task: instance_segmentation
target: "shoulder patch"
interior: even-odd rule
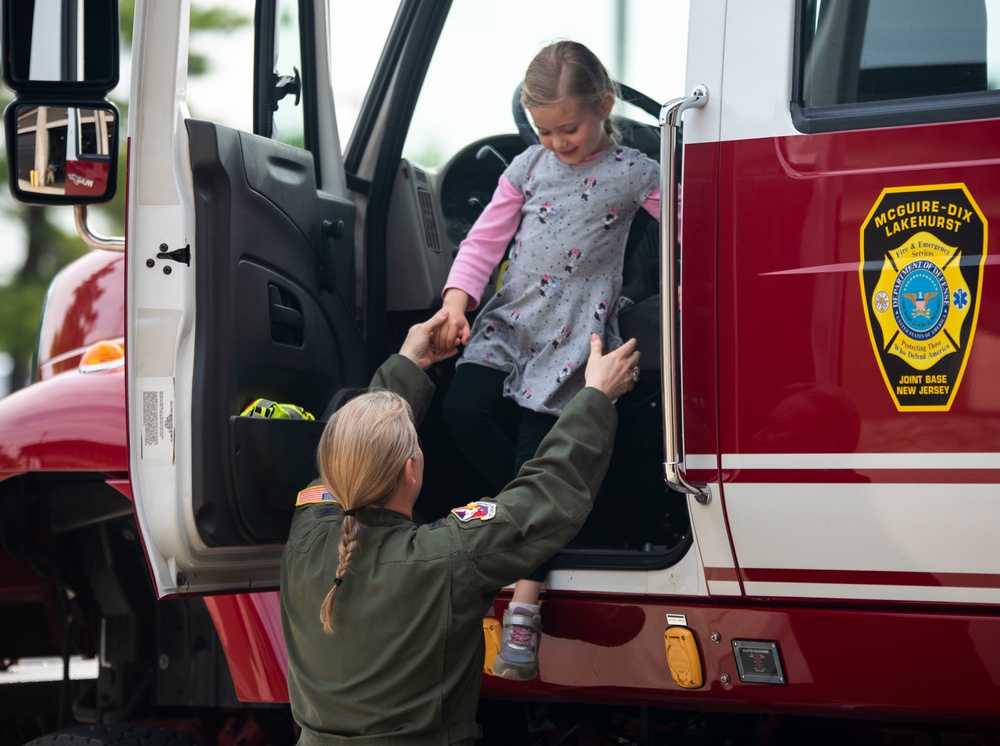
[[[320,502],[336,502],[334,498],[330,493],[326,492],[326,488],[321,484],[302,489],[297,495],[296,504],[297,507],[306,504]]]
[[[495,502],[479,501],[469,503],[463,507],[454,508],[451,512],[462,522],[467,522],[477,519],[484,521],[491,520],[496,516],[497,506]]]

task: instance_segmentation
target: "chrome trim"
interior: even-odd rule
[[[704,107],[708,100],[708,88],[700,84],[692,91],[692,95],[668,101],[661,109],[659,123],[661,130],[660,171],[661,213],[660,217],[661,237],[661,269],[662,349],[661,372],[663,396],[665,432],[664,469],[665,480],[670,488],[692,496],[702,505],[710,503],[711,494],[707,487],[689,484],[683,473],[683,456],[681,448],[681,418],[682,406],[679,375],[680,348],[679,341],[679,279],[677,272],[680,256],[677,241],[677,209],[676,136],[685,110]]]
[[[124,237],[106,237],[93,232],[90,228],[87,218],[87,211],[88,209],[86,205],[77,205],[74,209],[76,230],[85,243],[92,248],[97,249],[102,249],[114,251],[124,251],[125,245],[125,241]]]

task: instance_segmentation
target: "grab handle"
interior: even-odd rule
[[[706,486],[696,486],[689,483],[683,473],[683,455],[680,443],[682,403],[680,388],[679,289],[678,266],[680,259],[677,235],[678,196],[677,191],[678,179],[676,154],[677,136],[682,114],[689,109],[704,107],[708,100],[708,89],[703,85],[698,85],[690,96],[671,100],[661,107],[659,122],[661,129],[661,213],[660,217],[661,237],[662,360],[661,368],[665,429],[664,471],[667,484],[671,489],[693,496],[701,505],[710,502],[711,495]]]

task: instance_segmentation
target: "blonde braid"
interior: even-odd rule
[[[338,547],[339,560],[332,586],[321,603],[319,617],[326,634],[334,631],[333,606],[348,570],[353,553],[359,546],[359,539],[365,525],[355,517],[358,510],[371,506],[376,508],[391,498],[404,477],[407,462],[416,455],[419,446],[409,405],[402,397],[387,391],[372,391],[352,399],[332,417],[324,429],[317,453],[318,468],[324,484],[344,510],[340,541]]]
[[[345,516],[342,525],[342,533],[338,548],[339,554],[339,562],[334,581],[321,605],[320,612],[320,618],[325,632],[330,633],[334,632],[333,617],[333,607],[339,588],[346,573],[354,550],[358,543],[358,538],[361,532],[361,524],[354,516]]]

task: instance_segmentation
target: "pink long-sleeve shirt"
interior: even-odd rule
[[[478,307],[480,299],[493,271],[500,262],[520,224],[521,208],[524,203],[524,197],[505,176],[501,175],[496,189],[490,202],[476,221],[460,248],[451,269],[443,293],[452,287],[461,290],[469,295],[467,310],[471,311]],[[660,191],[657,186],[641,205],[648,213],[658,220],[660,216]],[[590,160],[601,156],[596,153]]]

